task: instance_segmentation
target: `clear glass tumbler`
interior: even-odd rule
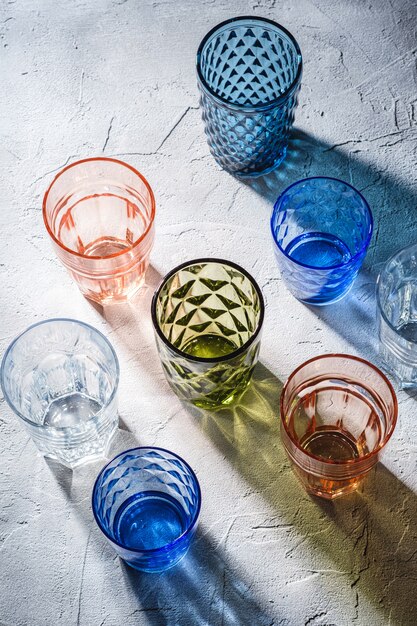
[[[298,181],[286,189],[280,196],[275,204],[271,219],[271,229],[273,237],[275,255],[283,278],[287,287],[295,297],[303,302],[314,305],[325,305],[338,301],[348,293],[360,269],[372,236],[373,224],[372,214],[368,204],[362,195],[349,184],[333,178],[323,177],[314,177]]]
[[[115,351],[107,339],[98,331],[85,323],[69,319],[49,319],[31,326],[11,343],[3,358],[0,375],[3,394],[14,413],[21,419],[37,447],[44,456],[54,459],[69,467],[73,467],[105,455],[112,437],[116,431],[118,423],[116,394],[119,380],[119,365]]]
[[[309,493],[328,499],[332,499],[354,491],[363,478],[377,462],[381,451],[391,437],[396,424],[398,409],[396,396],[391,384],[382,372],[370,363],[357,357],[341,354],[330,354],[314,358],[299,366],[289,377],[283,388],[281,396],[281,432],[283,443],[294,470]]]
[[[161,572],[175,565],[185,556],[195,532],[201,505],[201,490],[196,476],[191,468],[182,458],[167,450],[155,447],[138,447],[121,453],[106,465],[100,473],[93,488],[92,501],[93,512],[98,526],[119,556],[135,569],[147,572]]]
[[[154,238],[155,199],[152,190],[145,178],[136,170],[126,163],[111,158],[92,158],[73,163],[59,172],[46,192],[43,201],[43,215],[46,228],[52,240],[57,256],[70,273],[86,297],[101,304],[107,304],[126,301],[136,293],[143,283]]]
[[[264,315],[264,304],[261,291],[254,279],[241,267],[231,262],[217,259],[199,259],[185,263],[174,269],[164,278],[152,300],[152,316],[158,350],[168,382],[179,397],[200,407],[210,409],[228,405],[243,392],[249,383],[254,367],[257,363],[260,345],[260,336]]]
[[[210,150],[218,164],[228,172],[241,177],[252,177],[264,174],[276,168],[285,158],[290,130],[293,123],[301,81],[302,69],[302,59],[300,49],[294,37],[284,28],[271,20],[252,16],[229,19],[212,29],[202,40],[197,53],[197,71],[203,120]]]
[[[377,287],[377,315],[380,345],[379,343],[380,354],[388,370],[393,374],[401,388],[417,387],[417,244],[412,244],[393,255],[386,263],[378,278]]]

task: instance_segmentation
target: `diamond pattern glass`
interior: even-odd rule
[[[200,45],[197,55],[197,70],[203,120],[210,149],[218,164],[227,171],[241,177],[259,176],[277,167],[285,157],[290,129],[293,123],[301,81],[302,67],[301,53],[298,44],[288,31],[276,23],[266,19],[253,17],[240,17],[221,23],[206,35]]]
[[[273,237],[275,255],[283,278],[287,287],[296,298],[306,303],[314,305],[325,305],[341,299],[350,289],[360,269],[372,235],[373,221],[370,209],[364,197],[348,183],[328,177],[313,177],[296,182],[285,190],[276,202],[271,219],[271,229]]]
[[[203,408],[214,408],[229,404],[242,393],[248,384],[258,357],[264,310],[262,294],[254,279],[244,270],[231,262],[214,259],[202,259],[189,262],[175,269],[167,275],[154,296],[152,304],[152,314],[158,349],[167,380],[179,397]]]
[[[182,458],[167,450],[153,447],[139,447],[121,453],[103,468],[94,485],[92,497],[92,507],[97,524],[119,556],[136,569],[149,572],[159,572],[174,566],[186,553],[195,532],[201,504],[201,494],[198,481],[192,469]]]

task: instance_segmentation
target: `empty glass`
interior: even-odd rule
[[[295,297],[303,302],[314,305],[323,305],[338,301],[349,291],[359,271],[368,248],[373,228],[373,218],[368,204],[362,195],[348,183],[328,177],[314,177],[298,181],[286,189],[280,196],[275,204],[271,219],[271,228],[274,241],[274,250],[281,273],[287,287]]]
[[[289,132],[293,123],[302,74],[302,59],[300,49],[295,39],[285,28],[267,18],[251,17],[237,17],[226,21],[213,28],[202,40],[197,53],[197,70],[203,120],[210,150],[219,165],[227,171],[240,177],[252,177],[267,173],[277,167],[286,156]]]
[[[138,447],[121,453],[106,465],[100,473],[93,488],[92,501],[93,512],[98,526],[119,556],[136,569],[148,572],[160,572],[174,566],[186,554],[195,532],[201,504],[201,494],[198,480],[190,466],[180,457],[165,449],[153,447]]]
[[[43,204],[43,215],[45,224],[58,257],[73,277],[83,294],[88,298],[102,304],[126,301],[136,293],[143,283],[154,238],[155,199],[152,190],[145,178],[131,166],[118,160],[106,158],[93,158],[76,162],[64,168],[53,180],[44,197]]]
[[[370,469],[377,463],[381,451],[391,437],[396,424],[398,408],[396,396],[391,384],[381,371],[369,362],[354,356],[339,354],[330,354],[314,358],[299,366],[290,376],[284,386],[281,396],[281,433],[284,446],[295,471],[308,492],[327,499],[331,499],[352,492]]]
[[[174,269],[164,278],[152,300],[152,314],[157,346],[167,380],[179,397],[200,407],[210,409],[228,405],[244,391],[249,382],[258,359],[260,344],[260,335],[264,314],[264,306],[262,294],[256,282],[243,268],[231,262],[217,259],[199,259],[185,263]]]
[[[377,314],[380,344],[380,354],[387,368],[395,377],[401,388],[413,387],[417,385],[417,244],[412,244],[393,255],[386,263],[378,278],[377,291]]]
[[[56,460],[67,466],[72,467],[105,455],[118,423],[116,394],[119,380],[119,364],[114,350],[108,340],[98,331],[85,323],[69,319],[53,319],[40,322],[28,328],[11,343],[4,356],[1,367],[1,385],[4,396],[11,408],[21,419],[36,445],[43,455]]]

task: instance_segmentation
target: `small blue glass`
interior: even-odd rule
[[[312,177],[296,182],[285,190],[276,201],[271,219],[271,227],[274,243],[274,249],[280,270],[287,287],[294,296],[301,301],[313,305],[325,305],[338,301],[348,293],[360,269],[372,236],[373,224],[372,214],[368,204],[363,196],[349,184],[337,179],[325,177]]]
[[[179,456],[165,449],[154,447],[139,447],[122,452],[102,469],[94,485],[92,497],[92,507],[97,524],[119,556],[129,565],[138,570],[148,572],[160,572],[172,567],[185,556],[195,532],[201,504],[201,492],[197,478],[190,466]]]
[[[279,166],[286,154],[289,132],[293,123],[302,76],[302,58],[300,49],[294,37],[283,27],[268,19],[250,16],[230,19],[213,28],[202,40],[197,53],[197,72],[203,121],[211,153],[222,168],[239,177],[254,177],[265,174]]]

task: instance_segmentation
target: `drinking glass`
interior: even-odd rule
[[[108,158],[91,158],[73,163],[59,172],[46,192],[43,201],[43,215],[46,228],[51,238],[56,254],[75,280],[84,296],[103,305],[125,301],[133,296],[142,286],[154,238],[155,199],[152,190],[145,178],[131,166],[121,161]]]
[[[82,322],[69,319],[49,319],[31,326],[11,343],[3,358],[0,375],[3,395],[13,411],[22,421],[37,447],[44,456],[54,459],[69,467],[73,467],[105,455],[112,437],[116,431],[118,423],[116,394],[119,380],[119,366],[116,354],[109,341],[97,330]]]
[[[388,370],[393,374],[401,388],[407,388],[417,386],[417,244],[413,244],[396,253],[387,261],[378,278],[377,285],[377,317],[380,342],[379,346],[380,354]]]
[[[332,499],[354,491],[363,478],[379,460],[380,453],[390,438],[396,425],[398,408],[396,396],[391,384],[381,371],[370,363],[357,357],[341,354],[329,354],[314,358],[299,366],[290,376],[284,386],[281,396],[281,432],[283,443],[294,470],[309,493],[328,499]]]
[[[133,568],[147,572],[161,572],[175,565],[185,556],[195,532],[201,504],[201,490],[196,476],[191,468],[181,457],[165,449],[154,447],[139,447],[120,453],[102,469],[94,485],[92,497],[92,507],[96,522],[117,554]]]
[[[152,300],[152,314],[157,346],[167,380],[179,397],[202,408],[213,409],[229,404],[243,392],[249,383],[259,355],[261,329],[264,315],[264,304],[262,294],[256,282],[243,268],[231,262],[218,259],[197,259],[183,264],[171,271],[163,280]]]
[[[197,71],[203,120],[210,150],[218,164],[227,171],[240,177],[255,177],[275,169],[285,158],[290,130],[292,126],[301,82],[302,68],[301,51],[294,37],[284,28],[271,20],[252,16],[233,18],[219,24],[204,37],[197,51]]]
[[[281,273],[287,287],[296,298],[303,302],[314,305],[326,305],[337,301],[346,295],[352,286],[361,266],[371,239],[373,227],[373,218],[368,204],[362,195],[348,183],[333,178],[323,177],[311,177],[294,183],[283,192],[276,202],[271,219],[271,227],[274,243],[274,250]]]

